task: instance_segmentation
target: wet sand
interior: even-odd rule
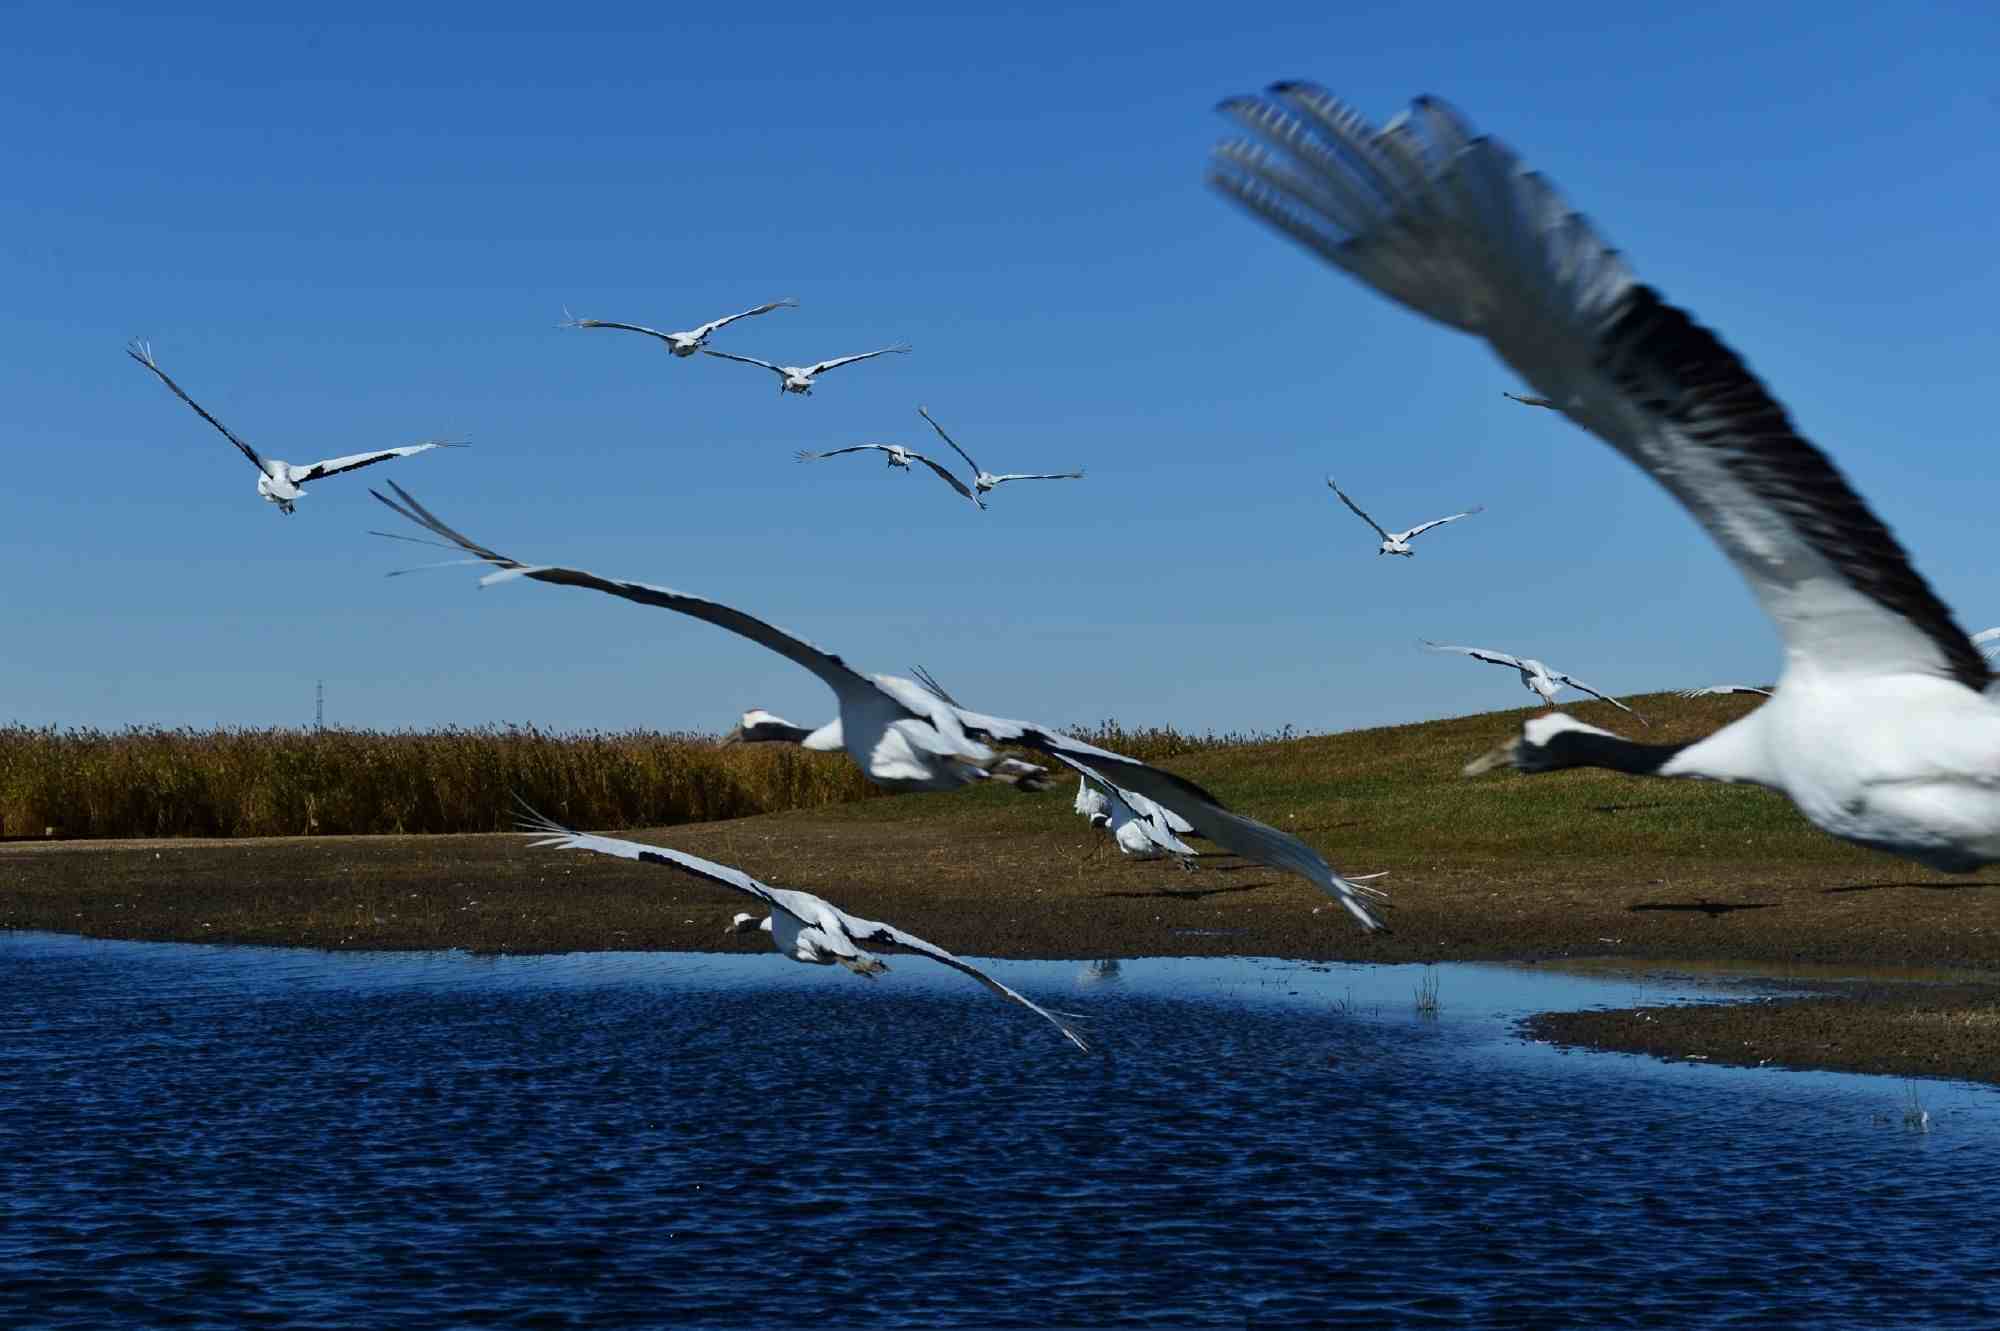
[[[1904,967],[1939,978],[1824,985],[1825,997],[1735,1005],[1546,1015],[1531,1031],[1558,1042],[1729,1062],[2000,1080],[2000,872],[1953,878],[1878,858],[1832,865],[1715,858],[1676,864],[1563,856],[1552,863],[1373,861],[1350,869],[1390,868],[1390,934],[1365,935],[1340,908],[1295,878],[1221,855],[1191,873],[1098,850],[1080,822],[1023,835],[1017,828],[960,823],[946,839],[926,820],[799,813],[629,833],[738,866],[775,885],[806,887],[861,915],[889,921],[968,956],[1054,958],[1251,954],[1318,960],[1398,962],[1604,958],[1636,962],[1742,961],[1781,978],[1802,966]],[[533,952],[618,949],[760,950],[767,940],[723,934],[740,900],[669,870],[589,855],[528,849],[518,835],[0,843],[0,926],[122,938],[360,948]]]

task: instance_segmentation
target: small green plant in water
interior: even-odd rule
[[[1426,966],[1415,990],[1415,1011],[1421,1017],[1435,1021],[1439,1015],[1441,1006],[1439,995],[1439,979],[1435,966]]]

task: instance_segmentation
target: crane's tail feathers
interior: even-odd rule
[[[1230,98],[1218,107],[1256,137],[1222,143],[1213,152],[1209,180],[1214,187],[1272,226],[1384,294],[1437,321],[1467,332],[1480,331],[1499,309],[1555,303],[1574,311],[1604,310],[1634,279],[1621,261],[1538,175],[1525,169],[1509,149],[1490,137],[1478,137],[1457,113],[1437,98],[1423,97],[1379,130],[1326,92],[1306,82],[1284,82],[1260,96]]]

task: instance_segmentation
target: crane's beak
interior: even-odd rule
[[[738,725],[722,738],[719,743],[719,747],[726,747],[745,742],[746,736],[742,726]]]
[[[1520,741],[1518,737],[1465,764],[1461,776],[1472,777],[1503,767],[1514,766]]]

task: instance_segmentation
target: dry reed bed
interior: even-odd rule
[[[0,835],[81,837],[242,836],[492,832],[511,829],[516,794],[560,820],[583,827],[657,826],[823,807],[879,794],[842,755],[812,754],[788,745],[721,746],[711,736],[643,732],[561,734],[526,726],[414,732],[265,729],[35,729],[0,726]],[[1250,736],[1191,737],[1169,729],[1133,730],[1106,722],[1079,733],[1147,760],[1251,740]]]

